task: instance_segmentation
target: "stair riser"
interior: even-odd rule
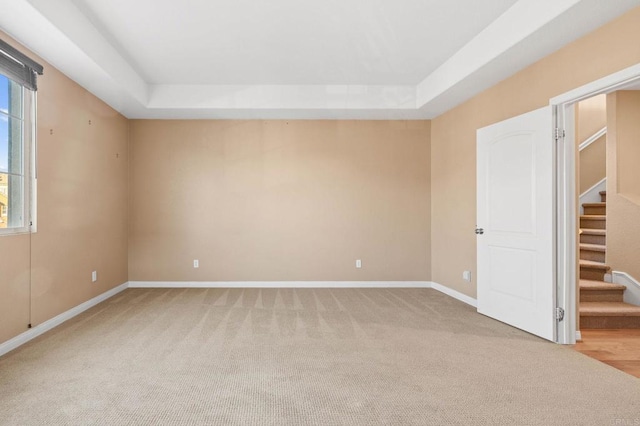
[[[590,269],[582,267],[580,269],[580,279],[590,280],[597,281],[604,281],[605,270],[595,269]]]
[[[581,218],[580,221],[580,227],[586,229],[606,229],[606,221],[604,220],[596,220],[588,218]]]
[[[605,254],[604,252],[588,250],[589,249],[580,249],[580,259],[582,260],[586,260],[598,262],[605,263]]]
[[[606,213],[606,206],[585,206],[584,209],[584,214],[589,215],[605,215]]]
[[[580,291],[580,302],[623,302],[623,290],[591,290],[589,291]]]
[[[604,235],[593,235],[581,234],[580,237],[580,243],[585,244],[591,244],[606,245],[606,236]]]
[[[640,316],[584,316],[580,315],[580,329],[636,329],[640,328]]]

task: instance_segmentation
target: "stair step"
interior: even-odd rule
[[[586,316],[635,316],[640,317],[640,306],[638,306],[622,302],[587,302],[580,305],[580,314]]]
[[[580,280],[580,303],[587,302],[623,302],[623,294],[626,289],[626,286],[601,281],[585,280]]]
[[[585,302],[580,304],[580,327],[585,329],[594,328],[598,328],[602,329],[609,328],[640,328],[640,307],[622,302]]]
[[[607,246],[595,244],[583,244],[581,242],[579,249],[581,250],[579,259],[605,263],[606,247]]]
[[[581,243],[580,245],[580,249],[585,249],[585,250],[601,252],[606,252],[606,247],[605,245],[593,244]]]
[[[579,260],[580,272],[580,279],[589,280],[600,281],[604,281],[604,275],[610,270],[609,266],[601,262],[597,262],[586,260]]]
[[[600,191],[599,194],[601,198],[602,203],[603,202],[606,202],[606,191]]]
[[[579,264],[580,264],[581,269],[583,267],[590,269],[595,269],[607,271],[611,268],[609,266],[601,262],[590,261],[586,260],[580,260]]]
[[[588,244],[592,244],[605,245],[606,243],[606,229],[590,229],[580,229],[580,243]]]
[[[581,233],[583,234],[592,235],[599,235],[606,236],[606,229],[596,229],[584,228],[586,229],[581,229]]]
[[[599,203],[583,203],[582,205],[584,210],[584,214],[587,215],[606,215],[606,204],[605,202],[601,202]]]
[[[614,290],[619,290],[623,291],[627,288],[623,285],[601,281],[589,280],[580,280],[580,290],[589,291]]]
[[[597,229],[606,229],[606,215],[580,215],[580,228]]]

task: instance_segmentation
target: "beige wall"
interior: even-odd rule
[[[578,165],[579,169],[579,193],[582,194],[606,177],[606,137],[603,136],[580,152]],[[580,102],[576,106],[576,120],[577,140],[579,144],[585,141],[597,132],[606,126],[607,122],[606,106],[607,100],[606,95],[598,95]]]
[[[606,136],[603,136],[588,146],[579,153],[579,194],[583,194],[606,177]]]
[[[26,330],[30,316],[33,326],[41,323],[93,297],[127,281],[127,202],[128,124],[127,120],[48,64],[23,48],[1,32],[0,37],[25,52],[45,66],[45,74],[38,78],[38,232],[32,235],[0,236],[0,343]],[[91,270],[98,270],[98,282],[91,283]]]
[[[29,311],[30,289],[29,285],[30,245],[30,239],[28,235],[0,237],[0,339],[0,343],[25,331],[29,323]]]
[[[606,262],[614,270],[628,273],[636,279],[640,279],[640,169],[637,164],[640,159],[640,91],[620,91],[608,95],[608,124],[609,132],[607,144],[608,166],[607,193],[607,249]]]
[[[607,96],[603,94],[595,96],[577,103],[576,108],[577,140],[580,144],[607,125],[607,116],[606,112]]]
[[[136,120],[131,123],[131,193],[129,277],[133,281],[263,281],[430,280],[430,171],[430,123],[426,121],[169,121]],[[200,260],[200,269],[193,269],[192,259]],[[355,269],[355,259],[362,259],[362,269]]]
[[[432,280],[473,297],[476,296],[475,272],[476,268],[476,237],[473,231],[476,224],[476,130],[487,125],[548,105],[550,98],[617,71],[640,62],[640,8],[637,8],[588,35],[561,49],[432,121],[432,177],[432,216]],[[474,274],[473,283],[466,283],[461,276],[463,270],[471,270]]]

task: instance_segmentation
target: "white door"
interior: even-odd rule
[[[554,307],[555,299],[553,231],[554,199],[553,115],[551,107],[547,107],[477,130],[477,300],[478,312],[549,340],[555,340],[555,326]]]

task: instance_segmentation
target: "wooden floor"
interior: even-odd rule
[[[636,377],[640,378],[640,329],[628,329],[602,330],[592,329],[592,330],[581,330],[582,341],[574,345],[574,349],[584,354],[614,367]]]

